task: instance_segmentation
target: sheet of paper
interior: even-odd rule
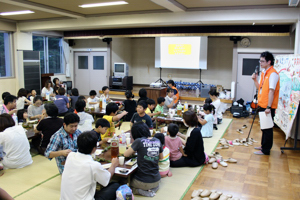
[[[273,128],[274,124],[272,118],[271,113],[270,113],[266,115],[264,111],[263,112],[259,112],[260,126],[262,130],[265,129]]]
[[[103,149],[98,149],[95,151],[95,155],[100,155],[102,153]]]

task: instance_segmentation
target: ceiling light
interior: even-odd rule
[[[0,13],[0,15],[4,16],[13,15],[28,14],[34,13],[34,12],[29,10],[25,10],[23,11],[19,11],[5,12]]]
[[[252,25],[255,25],[255,22],[253,22]]]
[[[119,5],[128,4],[127,2],[123,1],[116,1],[114,2],[106,2],[102,3],[86,4],[80,5],[78,6],[84,8],[97,7],[106,6]]]

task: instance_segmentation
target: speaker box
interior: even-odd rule
[[[109,88],[112,88],[112,84],[113,80],[112,81],[112,76],[109,76]]]
[[[70,47],[71,45],[71,47],[75,45],[75,43],[73,39],[69,39],[68,42]]]
[[[133,88],[133,77],[131,76],[125,76],[123,79],[123,84],[122,88],[126,90],[132,90]]]

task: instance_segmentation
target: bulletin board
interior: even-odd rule
[[[296,117],[299,104],[300,96],[300,55],[283,55],[281,56],[276,56],[274,65],[274,69],[276,69],[279,74],[280,78],[280,87],[278,107],[274,118],[274,122],[283,130],[286,135],[286,139],[291,137],[291,133],[292,127]]]

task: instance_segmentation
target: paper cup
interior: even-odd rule
[[[151,137],[153,133],[153,129],[151,130],[150,131]]]
[[[126,143],[128,146],[131,142],[131,138],[126,138]]]
[[[119,156],[119,163],[120,165],[124,165],[124,163],[125,157],[121,156],[120,158]]]
[[[130,135],[130,133],[126,133],[126,138],[130,138],[131,133]]]

